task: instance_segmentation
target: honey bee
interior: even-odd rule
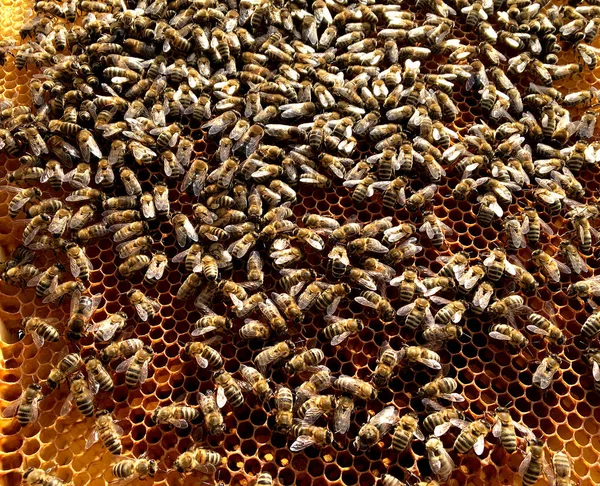
[[[197,470],[207,474],[212,474],[222,461],[222,457],[219,453],[205,449],[199,448],[194,448],[178,456],[174,463],[174,468],[181,473]]]
[[[549,387],[555,374],[560,368],[560,361],[557,355],[553,354],[552,355],[545,357],[539,365],[533,375],[532,379],[532,383],[542,389],[545,389]]]
[[[61,486],[66,484],[64,481],[56,477],[41,469],[37,469],[30,467],[23,472],[23,476],[24,484],[32,485],[53,486]]]
[[[567,295],[575,295],[583,299],[589,299],[590,297],[600,295],[600,286],[596,277],[591,277],[591,278],[579,281],[569,285],[567,289]]]
[[[198,308],[204,315],[194,325],[195,329],[191,332],[192,336],[200,336],[214,330],[222,333],[232,329],[232,324],[230,320],[223,316],[219,316],[216,314],[209,308],[203,305]]]
[[[114,421],[107,410],[101,410],[96,413],[95,426],[93,431],[88,437],[86,441],[85,448],[86,450],[90,448],[99,440],[101,441],[109,452],[114,455],[121,455],[122,450],[121,437],[124,433],[123,429]]]
[[[372,379],[374,386],[380,387],[385,386],[392,374],[400,359],[400,352],[393,350],[387,341],[380,347],[377,365]]]
[[[160,304],[155,300],[148,298],[139,290],[132,289],[128,294],[129,301],[134,307],[139,317],[143,322],[153,318],[161,308]]]
[[[107,318],[97,323],[90,325],[87,330],[88,332],[92,332],[95,339],[99,341],[109,341],[114,337],[115,333],[119,332],[125,328],[126,326],[127,315],[121,311],[114,314],[109,314]]]
[[[169,405],[171,406],[157,407],[152,414],[152,419],[155,424],[167,424],[172,425],[177,428],[184,429],[188,428],[190,426],[190,422],[197,418],[200,414],[198,410],[192,407],[181,405]]]
[[[487,269],[487,277],[493,282],[497,281],[505,274],[512,275],[512,276],[516,275],[516,270],[513,264],[507,260],[506,253],[500,247],[492,250],[489,256],[482,262]]]
[[[149,236],[142,236],[133,240],[121,243],[116,248],[119,253],[119,258],[128,258],[135,255],[139,254],[140,252],[148,249],[152,246],[153,242],[152,238]]]
[[[350,395],[355,398],[366,400],[375,399],[377,396],[377,390],[372,385],[357,378],[350,377],[342,374],[333,384],[335,388],[342,392]]]
[[[58,285],[55,287],[54,292],[48,295],[43,299],[43,303],[56,302],[61,303],[63,298],[68,295],[72,297],[72,299],[78,299],[80,295],[85,289],[85,287],[83,283],[79,281],[70,281]]]
[[[40,318],[31,316],[23,319],[23,329],[19,331],[18,336],[21,340],[27,333],[31,334],[33,341],[37,348],[41,348],[45,341],[52,342],[57,342],[60,337],[58,330],[52,325],[58,323],[58,320],[53,318]]]
[[[361,296],[355,297],[355,301],[364,306],[372,308],[375,310],[379,317],[384,322],[392,322],[395,318],[395,312],[390,302],[386,297],[382,296],[375,292],[368,290],[362,292]]]
[[[571,480],[572,468],[571,460],[567,454],[561,451],[555,453],[552,459],[552,467],[554,478],[554,483],[557,486],[574,486],[575,481]],[[552,474],[548,475],[552,478]]]
[[[533,486],[541,475],[545,464],[543,445],[538,439],[528,440],[527,453],[519,468],[519,473],[522,478],[523,486]]]
[[[189,244],[196,242],[198,242],[198,234],[186,215],[180,213],[176,213],[171,219],[172,225],[173,225],[177,241],[180,247],[185,247]]]
[[[444,483],[450,476],[455,467],[455,465],[452,459],[448,453],[444,448],[443,443],[437,438],[429,438],[425,445],[431,469],[438,477]]]
[[[112,226],[111,230],[116,230],[113,236],[113,240],[118,243],[126,241],[137,237],[142,236],[147,232],[149,227],[147,222],[135,221],[127,224]]]
[[[441,369],[440,356],[435,352],[423,347],[417,346],[404,346],[399,352],[398,359],[401,360],[406,359],[408,363],[418,362],[432,369]]]
[[[502,445],[509,454],[515,452],[517,448],[517,431],[523,436],[530,440],[534,439],[535,437],[530,429],[523,425],[513,420],[508,409],[504,407],[497,407],[494,414],[495,422],[492,428],[492,433],[494,437],[499,438]]]
[[[435,315],[434,320],[436,324],[446,325],[451,322],[456,324],[461,320],[464,314],[469,307],[469,305],[466,301],[458,300],[452,301],[436,296],[432,296],[430,300],[440,305],[444,305]]]
[[[54,292],[59,280],[60,274],[65,270],[63,264],[57,263],[48,268],[46,271],[39,273],[27,282],[27,287],[35,287],[37,297],[42,298],[49,293]]]
[[[527,240],[530,244],[534,244],[538,242],[542,230],[550,236],[554,235],[552,228],[540,218],[536,210],[532,208],[526,208],[523,214],[523,218],[521,228],[522,233],[526,236]]]
[[[451,423],[462,429],[455,441],[454,446],[455,451],[465,455],[472,447],[477,456],[483,453],[485,445],[485,436],[488,434],[489,430],[488,424],[482,420],[471,422],[462,421],[457,419],[451,419]]]
[[[241,364],[240,371],[244,380],[251,386],[254,393],[260,400],[265,401],[271,397],[272,393],[269,383],[259,371],[254,368]]]
[[[427,299],[419,297],[413,302],[398,309],[397,314],[400,316],[406,316],[405,324],[407,328],[412,330],[416,329],[423,324],[430,326],[434,324],[434,318],[430,309],[430,304]]]
[[[68,414],[71,410],[74,401],[77,408],[84,416],[89,417],[93,416],[95,411],[94,400],[94,396],[92,392],[89,388],[82,374],[78,373],[70,382],[70,392],[65,401],[61,409],[60,415],[63,416]]]
[[[411,212],[415,212],[419,210],[424,206],[432,201],[434,196],[437,192],[438,186],[434,184],[431,184],[418,191],[409,197],[406,201],[405,207]]]
[[[282,432],[287,432],[292,428],[294,416],[293,409],[294,407],[292,390],[284,386],[280,386],[277,390],[275,397],[277,412],[275,418],[277,429]]]
[[[112,466],[112,475],[119,480],[130,479],[132,480],[137,478],[143,480],[148,477],[152,478],[158,470],[158,464],[153,460],[149,460],[141,457],[137,459],[124,458]]]
[[[107,363],[115,359],[120,357],[134,354],[141,349],[144,345],[140,339],[134,338],[116,342],[110,344],[100,352],[99,358],[103,363]]]
[[[394,406],[385,407],[385,408],[375,415],[371,417],[366,424],[362,426],[353,444],[357,449],[364,449],[373,446],[397,424],[400,419],[398,411]]]
[[[433,433],[437,437],[444,435],[453,425],[452,420],[457,419],[464,420],[464,412],[449,408],[445,408],[431,400],[427,400],[426,405],[429,410],[434,410],[424,419],[423,426],[428,433]]]
[[[152,259],[148,261],[147,265],[148,265],[144,278],[144,281],[149,284],[155,283],[162,279],[164,274],[165,269],[167,268],[168,262],[166,255],[162,252],[157,252],[152,255]],[[144,255],[136,255],[140,257]]]
[[[125,372],[125,382],[128,387],[132,388],[139,384],[143,384],[146,380],[148,376],[148,365],[153,356],[152,348],[148,346],[143,346],[143,347],[135,351],[135,354],[119,364],[115,371],[118,373]]]
[[[561,273],[570,274],[571,270],[568,266],[552,257],[542,250],[538,249],[533,252],[531,256],[532,261],[548,278],[551,282],[560,282]]]
[[[26,387],[18,399],[10,403],[3,412],[2,416],[5,418],[9,418],[16,415],[19,423],[22,427],[26,426],[27,424],[36,422],[39,414],[38,402],[43,399],[43,395],[41,391],[41,386],[35,382]]]
[[[294,351],[295,347],[294,343],[290,341],[284,341],[263,349],[255,358],[254,361],[260,372],[264,374],[269,364],[288,358]]]
[[[416,267],[408,267],[401,276],[390,279],[390,285],[399,287],[400,302],[408,302],[413,300],[416,294],[422,294],[427,293],[427,289],[419,279]],[[425,305],[421,301],[420,306]],[[405,315],[404,313],[400,315]]]
[[[524,349],[528,344],[528,340],[519,330],[514,328],[509,325],[503,324],[494,324],[490,329],[489,335],[493,338],[503,341],[507,341],[512,348],[518,349]]]
[[[296,398],[299,406],[306,401],[309,397],[313,396],[331,386],[334,379],[331,374],[331,372],[326,366],[321,365],[316,367],[313,373],[308,380],[303,382],[296,390]]]
[[[333,433],[326,428],[306,424],[303,422],[295,423],[291,428],[291,433],[296,439],[290,447],[291,452],[298,452],[312,446],[324,446],[333,442]]]
[[[454,393],[458,386],[458,384],[454,378],[438,376],[431,382],[421,387],[418,393],[423,399],[424,403],[430,403],[432,398],[442,398],[454,402],[460,402],[464,401],[464,397],[458,393]]]

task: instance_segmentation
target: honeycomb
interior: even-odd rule
[[[113,374],[116,386],[113,392],[96,396],[96,409],[109,409],[125,431],[122,443],[126,455],[138,457],[144,453],[161,464],[153,483],[159,485],[198,484],[199,474],[183,476],[171,469],[175,458],[196,442],[192,432],[153,424],[150,415],[155,408],[186,398],[187,404],[196,405],[195,392],[212,389],[211,370],[201,369],[181,352],[183,344],[189,340],[189,326],[201,316],[192,299],[184,302],[174,297],[185,278],[175,265],[170,265],[167,277],[154,286],[145,286],[140,272],[125,280],[119,275],[113,241],[103,237],[85,248],[95,270],[90,274],[89,291],[104,298],[93,319],[97,322],[114,312],[124,311],[133,325],[123,336],[140,338],[154,350],[148,380],[139,388],[127,389],[122,374]],[[468,313],[464,324],[465,338],[449,342],[440,352],[443,362],[451,364],[447,375],[456,378],[466,402],[456,405],[477,419],[501,404],[512,403],[511,415],[545,439],[547,456],[563,450],[573,459],[573,479],[582,486],[600,485],[599,399],[589,367],[581,360],[586,345],[575,339],[565,345],[559,374],[545,393],[531,385],[536,363],[556,348],[535,337],[525,353],[514,355],[500,342],[488,338],[486,319]],[[246,395],[244,404],[235,410],[225,407],[225,435],[204,437],[206,447],[221,453],[227,462],[216,472],[215,479],[231,485],[247,485],[261,471],[270,472],[281,485],[336,485],[371,484],[385,473],[410,481],[408,470],[423,477],[431,474],[423,441],[412,441],[409,452],[399,455],[391,450],[389,436],[362,454],[348,448],[371,412],[393,404],[403,413],[410,408],[423,412],[416,390],[433,378],[430,372],[403,367],[374,401],[358,403],[347,437],[336,437],[334,444],[297,453],[289,452],[290,438],[273,432],[274,418],[252,394]],[[39,421],[22,429],[14,419],[0,419],[0,485],[20,484],[23,469],[28,467],[53,468],[52,474],[75,485],[101,486],[113,480],[109,467],[115,462],[99,443],[87,451],[84,446],[93,422],[74,411],[63,417],[58,416],[68,390],[64,385],[41,401]],[[1,282],[0,331],[2,362],[0,394],[2,408],[20,396],[23,386],[47,377],[65,343],[48,343],[38,350],[29,337],[17,343],[16,332],[24,316],[55,317],[65,322],[69,314],[68,302],[60,306],[42,304],[32,289],[20,289]],[[424,249],[413,262],[436,272],[441,266],[435,258],[463,250],[475,255],[485,253],[503,239],[502,221],[496,220],[488,227],[478,226],[475,205],[450,197],[458,179],[452,175],[442,181],[431,205],[435,214],[454,230],[444,250],[435,249],[423,235],[419,240]],[[335,374],[354,376],[368,381],[375,368],[379,349],[386,340],[397,350],[411,338],[397,321],[385,324],[354,301],[343,300],[336,313],[344,317],[357,316],[365,322],[365,329],[335,348],[321,338],[318,345],[326,353],[325,365]],[[483,456],[451,454],[457,466],[448,485],[519,484],[518,471],[522,453],[506,454],[498,442],[488,439]],[[333,216],[340,221],[357,217],[363,224],[389,214],[377,198],[357,207],[346,188],[336,185],[328,190],[300,187],[293,213],[299,220],[307,212]],[[547,283],[538,275],[538,281],[545,282],[525,301],[533,310],[544,312],[546,302],[551,302],[559,328],[572,340],[589,314],[582,301],[566,296],[566,286],[577,278],[564,275],[560,284]],[[27,83],[38,69],[16,70],[12,56],[0,69],[0,94],[20,104],[31,104]],[[250,364],[263,344],[242,342],[236,334],[224,340],[219,349],[228,372],[237,372],[240,364]],[[0,190],[0,256],[4,260],[21,241],[21,230],[8,216],[6,209],[12,195]],[[2,38],[13,38],[32,8],[29,1],[2,0],[0,18]],[[140,323],[125,294],[132,288],[145,288],[148,296],[161,302],[159,317]],[[462,92],[456,94],[461,117],[455,121],[455,129],[461,134],[482,115],[476,100]],[[194,150],[197,156],[214,153],[216,144],[193,124],[184,131],[195,139]],[[170,223],[164,220],[155,229],[170,260],[179,250]],[[586,71],[570,80],[555,83],[565,92],[593,86],[597,72]],[[322,317],[315,312],[294,336],[308,341],[321,336]],[[586,168],[578,174],[586,192],[585,202],[594,202],[600,175]],[[178,193],[175,181],[169,181],[172,211],[189,213],[193,200],[187,195]],[[302,377],[287,377],[281,369],[272,372],[272,383],[286,383],[292,389],[302,384]],[[326,260],[317,251],[305,250],[309,265],[326,274]],[[555,255],[561,237],[542,235],[541,248]],[[452,33],[467,43],[476,41],[474,33],[457,23]],[[567,225],[563,217],[542,212],[542,218],[558,229]],[[398,221],[419,221],[415,214],[401,208],[393,214]],[[270,272],[265,279],[265,293],[277,290],[277,272]],[[68,349],[86,352],[94,347],[90,336]],[[3,171],[15,170],[19,165],[16,159],[2,156]],[[151,184],[152,174],[144,168],[137,173],[143,186]],[[594,274],[600,265],[594,255],[585,259]],[[232,273],[236,282],[244,279],[242,268],[237,264]],[[507,212],[517,213],[525,197],[509,206]],[[520,259],[530,260],[530,248],[519,250]],[[427,61],[425,69],[435,72],[437,62]],[[449,451],[454,438],[448,437],[443,441]],[[360,155],[368,155],[369,146],[360,146]],[[560,62],[572,62],[568,51]],[[234,330],[242,323],[234,318]],[[216,313],[226,309],[216,305]],[[151,480],[132,483],[150,484]]]

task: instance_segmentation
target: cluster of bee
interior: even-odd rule
[[[15,225],[23,226],[22,243],[1,266],[5,283],[32,288],[43,304],[71,302],[68,321],[25,315],[18,337],[29,335],[37,348],[66,338],[71,347],[84,342],[85,352],[66,352],[42,383],[32,383],[3,412],[25,426],[38,418],[38,402],[66,382],[69,390],[60,414],[67,415],[74,405],[83,416],[95,420],[85,448],[99,441],[119,459],[112,471],[116,479],[155,477],[160,459],[122,457],[121,428],[106,409],[98,410],[96,394],[113,391],[116,381],[107,369],[114,360],[129,389],[145,383],[155,351],[129,331],[136,319],[125,309],[94,320],[103,297],[87,290],[94,269],[85,246],[110,238],[118,258],[118,275],[132,282],[127,297],[139,321],[161,320],[161,294],[152,290],[175,269],[183,275],[172,305],[192,300],[201,317],[189,325],[190,338],[181,353],[212,373],[212,381],[197,394],[198,407],[176,402],[153,410],[153,422],[186,430],[202,415],[202,431],[217,436],[228,433],[221,408],[243,406],[246,392],[270,409],[278,432],[292,435],[291,451],[328,445],[349,433],[356,404],[370,412],[348,447],[357,454],[391,437],[392,449],[402,455],[414,439],[424,441],[432,474],[445,482],[456,467],[441,438],[453,427],[459,428],[452,450],[481,455],[490,430],[510,454],[520,450],[525,456],[520,470],[525,486],[532,486],[544,470],[544,443],[502,407],[476,420],[438,401],[465,402],[442,359],[445,344],[467,334],[462,324],[467,318],[490,317],[489,338],[507,343],[510,353],[530,353],[529,340],[517,323],[548,341],[548,352],[532,375],[532,384],[547,390],[560,368],[562,350],[571,342],[552,318],[553,306],[533,311],[525,299],[542,285],[559,286],[565,275],[588,275],[600,208],[589,201],[577,174],[599,166],[600,146],[593,139],[599,96],[595,89],[563,93],[552,84],[595,68],[600,50],[592,46],[600,26],[598,6],[557,7],[545,1],[418,0],[414,5],[343,1],[211,0],[67,1],[36,1],[35,16],[21,28],[21,43],[0,43],[0,64],[12,58],[17,69],[35,66],[42,72],[30,82],[31,107],[0,100],[0,149],[21,162],[0,189],[14,194],[7,210]],[[453,178],[451,198],[476,205],[478,225],[503,230],[503,244],[476,257],[461,251],[438,257],[439,271],[416,266],[413,261],[428,245],[438,254],[453,247],[453,229],[435,213],[443,186]],[[324,365],[326,351],[363,332],[368,318],[402,325],[402,347],[382,344],[371,380],[334,373]],[[367,222],[308,212],[298,215],[296,207],[311,190],[342,197],[348,191],[356,209],[379,200],[382,216]],[[378,406],[378,393],[388,387],[396,393],[394,376],[405,367],[439,372],[419,389],[420,401],[410,411]],[[600,279],[593,276],[572,282],[566,292],[595,306],[580,333],[588,342],[600,332],[600,316],[592,299],[600,295]],[[172,466],[181,472],[218,473],[223,457],[209,448],[195,447],[179,455]],[[240,381],[225,369],[219,341],[262,342],[252,362],[239,364]],[[479,119],[456,132],[452,127],[462,113],[452,94],[462,89],[478,102]],[[551,461],[557,486],[570,485],[571,464],[562,451]],[[40,469],[29,469],[23,475],[25,483],[57,486],[63,482]],[[307,320],[318,325],[324,316],[317,342],[298,347]],[[590,347],[584,355],[600,391],[600,351]],[[294,390],[288,382],[271,384],[282,368],[286,377],[301,376],[304,382]],[[559,64],[560,50],[573,46],[579,63]],[[454,38],[460,24],[476,35],[473,44]],[[544,219],[547,215],[567,221],[560,236]],[[343,316],[348,305],[364,308],[364,319]],[[557,254],[542,244],[555,235],[561,239]],[[55,257],[49,268],[37,268],[38,255]],[[274,478],[261,472],[255,484],[270,486]],[[402,480],[385,474],[384,486],[402,486]],[[206,142],[213,148],[201,157],[195,154]],[[279,274],[275,287],[265,292],[271,276]],[[586,109],[578,120],[571,117],[578,108]],[[180,248],[171,254],[169,238]],[[516,200],[520,210],[508,211]]]

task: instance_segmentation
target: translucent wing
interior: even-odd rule
[[[528,325],[526,328],[531,332],[545,336],[549,336],[549,332],[534,325]]]
[[[71,410],[72,408],[73,394],[69,393],[62,407],[61,406],[60,416],[64,416],[68,414]]]
[[[349,430],[351,417],[352,409],[351,407],[338,407],[335,412],[334,421],[334,429],[335,433],[344,434]]]
[[[90,448],[94,445],[94,443],[98,441],[99,436],[97,431],[96,429],[92,431],[92,432],[88,437],[86,441],[85,448],[86,450]]]
[[[169,423],[177,428],[184,429],[189,427],[189,425],[187,421],[183,419],[178,419],[170,417],[168,421]]]
[[[443,435],[449,431],[453,424],[450,422],[446,422],[446,423],[436,426],[434,430],[434,436],[439,437]]]
[[[474,452],[478,455],[481,455],[484,451],[485,445],[484,436],[479,436],[473,447]]]
[[[498,438],[501,435],[503,426],[501,421],[497,419],[492,429],[492,433],[494,437]]]
[[[196,355],[195,357],[197,362],[199,366],[203,368],[207,368],[209,363],[208,360],[203,357],[199,355]]]
[[[308,436],[299,436],[295,441],[290,447],[291,452],[298,452],[303,450],[315,444],[315,440],[312,437]]]
[[[39,335],[35,330],[31,332],[32,338],[35,345],[38,349],[42,347],[44,343],[44,338],[40,335]]]
[[[493,331],[489,333],[490,337],[491,337],[495,339],[506,341],[510,341],[512,339],[508,336],[495,331]]]
[[[145,362],[142,366],[142,367],[139,379],[139,383],[142,384],[147,380],[148,375],[148,371],[149,365],[148,367],[148,362]]]
[[[95,396],[99,390],[100,386],[94,375],[90,373],[88,373],[88,380],[90,388],[90,390]]]
[[[306,424],[311,425],[315,423],[323,414],[324,412],[320,409],[316,407],[311,407],[313,408],[308,409],[303,419],[303,423]]]
[[[340,344],[348,337],[353,333],[351,331],[347,331],[332,338],[331,343],[332,346],[336,346]]]
[[[149,316],[148,315],[147,311],[145,310],[141,304],[137,304],[136,306],[135,304],[135,308],[138,314],[138,315],[142,321],[147,321]]]
[[[15,415],[19,407],[23,400],[25,394],[25,390],[20,397],[16,400],[10,403],[7,407],[3,412],[2,416],[5,418],[9,418]]]
[[[519,475],[523,477],[529,467],[532,458],[532,454],[528,453],[527,455],[521,463],[519,467]]]
[[[135,357],[135,355],[134,355],[122,362],[117,366],[116,371],[117,373],[124,372],[127,370]]]

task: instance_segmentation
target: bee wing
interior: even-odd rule
[[[133,360],[135,356],[136,355],[134,355],[122,362],[117,366],[116,371],[117,373],[124,372],[128,369]]]
[[[600,381],[600,364],[599,366],[598,362],[594,361],[593,366],[593,370],[592,368],[593,374],[593,378],[594,376],[595,381]]]
[[[571,270],[568,266],[563,263],[556,260],[554,260],[560,272],[567,274],[571,274]],[[561,276],[557,277],[560,278],[560,277]]]
[[[311,425],[313,424],[322,416],[324,412],[320,409],[316,407],[312,407],[307,410],[307,411],[302,421],[304,424]]]
[[[342,407],[338,406],[335,411],[334,418],[334,433],[345,434],[349,430],[350,424],[351,415],[354,407]]]
[[[69,260],[70,268],[71,274],[72,272],[73,277],[77,278],[80,274],[81,270],[75,258],[70,257]]]
[[[186,258],[190,250],[190,248],[187,249],[175,255],[172,260],[173,262],[178,263],[183,262]]]
[[[99,436],[98,432],[95,428],[87,438],[85,446],[85,450],[87,450],[92,447],[97,440],[98,442]]]
[[[524,476],[526,472],[529,467],[532,457],[532,453],[528,453],[524,459],[521,463],[519,467],[519,474],[522,478]]]
[[[449,431],[453,424],[450,422],[446,422],[444,423],[439,425],[435,427],[434,431],[434,435],[437,437],[441,437]]]
[[[10,403],[7,407],[3,412],[2,416],[5,418],[9,418],[14,416],[16,413],[19,407],[22,402],[25,395],[25,391],[23,391],[23,392],[19,398]]]
[[[505,271],[511,275],[516,275],[517,271],[514,265],[507,260],[505,258],[504,267]]]
[[[423,433],[419,427],[417,426],[413,432],[413,436],[418,440],[423,441],[425,441],[425,437]]]
[[[331,343],[332,346],[336,346],[340,344],[348,337],[352,334],[352,331],[347,331],[332,338]]]
[[[90,390],[95,396],[99,390],[100,386],[94,375],[90,373],[88,373],[88,379]]]
[[[69,393],[62,407],[61,406],[60,416],[64,416],[66,415],[70,412],[72,408],[73,394]]]
[[[315,444],[315,440],[309,436],[299,436],[295,441],[290,447],[291,452],[299,452]]]
[[[358,303],[365,306],[373,308],[377,308],[376,304],[375,304],[363,297],[359,296],[354,299],[357,303]]]
[[[489,334],[489,336],[495,339],[506,341],[510,341],[511,339],[510,337],[506,335],[495,331],[491,331]]]
[[[65,230],[70,219],[69,215],[60,218],[54,217],[48,228],[48,231],[53,234],[57,234],[61,235]]]
[[[42,347],[44,343],[44,338],[40,335],[39,335],[35,330],[31,332],[32,338],[35,345],[38,349]]]
[[[534,325],[529,325],[525,327],[531,332],[545,336],[549,336],[549,332]]]
[[[440,397],[453,402],[461,402],[465,401],[465,398],[461,395],[457,393],[452,393],[450,394],[441,394]]]
[[[473,447],[474,452],[478,455],[480,455],[484,452],[485,444],[484,436],[482,435],[480,436],[479,436]]]
[[[23,243],[26,247],[28,245],[32,242],[39,231],[40,227],[36,227],[32,229],[32,230],[27,236],[27,237],[23,239]]]
[[[501,436],[503,426],[501,421],[500,420],[496,420],[492,429],[492,432],[493,436],[497,438]]]
[[[184,429],[188,428],[189,426],[188,422],[186,420],[182,419],[177,419],[172,417],[168,419],[169,423],[177,428]]]
[[[147,380],[148,376],[148,362],[146,361],[142,366],[139,378],[139,384],[142,384]]]
[[[381,410],[379,413],[372,417],[369,423],[379,428],[381,435],[385,435],[393,425],[397,423],[399,419],[399,414],[397,409],[393,406],[388,406]]]
[[[435,232],[433,226],[429,223],[431,222],[425,222],[419,229],[420,232],[425,232],[429,239],[433,239],[435,235]]]
[[[27,282],[27,286],[29,287],[33,287],[37,286],[37,285],[43,276],[44,276],[45,272],[41,272]]]
[[[418,357],[417,361],[433,369],[441,369],[441,364],[437,361],[433,359],[419,358]]]
[[[432,296],[430,300],[435,303],[439,305],[445,305],[450,303],[451,302],[447,299],[437,296]]]
[[[469,290],[475,286],[479,279],[477,275],[470,269],[467,273],[463,274],[463,276],[462,277],[458,279],[458,283],[462,286],[467,290]]]
[[[336,310],[342,298],[343,297],[336,297],[332,302],[327,308],[326,310],[328,315],[332,315]]]
[[[219,386],[217,386],[216,401],[217,405],[219,408],[223,408],[227,402],[227,399],[225,395],[223,387]]]
[[[436,402],[427,398],[423,398],[422,402],[428,412],[445,410],[443,409],[446,409]]]
[[[535,439],[535,436],[531,430],[527,427],[519,423],[513,421],[513,425],[517,431],[530,440]]]

